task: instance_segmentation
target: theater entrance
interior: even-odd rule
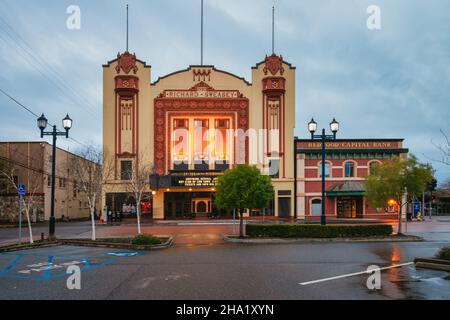
[[[232,217],[232,212],[229,212],[217,209],[214,205],[214,192],[197,192],[164,192],[164,218],[168,220],[173,219],[218,218],[228,218]]]
[[[212,198],[208,197],[210,198],[193,198],[192,201],[192,212],[194,213],[197,218],[206,217],[210,216],[212,212]]]

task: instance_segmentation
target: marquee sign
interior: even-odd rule
[[[172,172],[171,175],[171,186],[174,187],[200,188],[208,188],[215,187],[219,176],[223,174],[222,172],[204,172],[206,173],[198,172]]]

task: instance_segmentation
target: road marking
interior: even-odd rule
[[[367,274],[372,274],[374,270],[370,271],[366,271],[342,275],[333,277],[316,280],[307,282],[299,283],[299,284],[303,286],[334,280],[344,278],[360,275]],[[379,270],[381,271],[390,269],[397,268],[414,264],[414,262],[408,262],[410,263],[405,263],[387,267],[380,268]]]

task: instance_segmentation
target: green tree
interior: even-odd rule
[[[243,226],[243,216],[245,211],[251,209],[260,209],[267,208],[270,201],[274,195],[274,189],[270,177],[266,175],[262,175],[260,171],[256,166],[243,165],[239,165],[232,169],[226,171],[223,176],[219,177],[216,187],[215,204],[220,209],[231,210],[235,209],[238,210],[240,219],[240,237],[244,237]]]
[[[412,155],[409,159],[403,159],[396,157],[389,160],[380,165],[376,165],[367,178],[366,195],[371,205],[377,208],[383,208],[387,206],[387,202],[391,199],[395,199],[399,207],[398,233],[401,234],[402,230],[402,223],[401,208],[409,202],[403,203],[403,199],[406,194],[412,199],[418,198],[425,190],[427,186],[433,179],[433,169],[431,165],[419,163],[416,157]]]

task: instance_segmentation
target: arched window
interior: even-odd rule
[[[311,215],[321,215],[322,207],[322,203],[321,199],[313,199],[311,203]]]
[[[351,177],[355,177],[355,164],[352,162],[346,162],[345,165],[345,177],[347,178]]]
[[[331,168],[330,163],[326,162],[325,165],[325,177],[328,178],[331,176],[330,169],[331,171]],[[322,177],[322,164],[320,161],[319,166],[319,176]]]

